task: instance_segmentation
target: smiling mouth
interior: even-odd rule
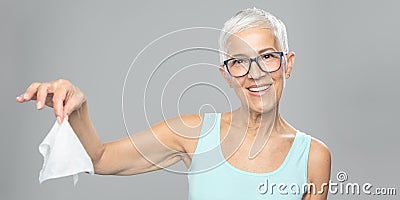
[[[266,90],[270,88],[272,84],[266,84],[268,85],[256,86],[251,86],[247,88],[250,92],[261,92]]]
[[[269,89],[271,88],[272,84],[265,84],[261,85],[253,85],[249,87],[245,88],[249,91],[248,92],[251,96],[260,97],[268,93]]]

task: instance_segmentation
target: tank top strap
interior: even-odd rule
[[[291,171],[296,171],[302,174],[303,174],[304,181],[305,180],[307,180],[307,176],[308,160],[309,153],[311,140],[311,136],[299,130],[297,130],[291,153],[288,158],[287,161],[285,169]]]
[[[204,113],[204,115],[201,129],[198,141],[199,146],[202,151],[200,152],[206,151],[210,151],[208,150],[215,148],[218,144],[219,146],[219,141],[217,140],[220,132],[219,128],[220,126],[220,119],[221,113]]]
[[[292,155],[290,156],[292,156],[291,160],[308,159],[308,156],[310,148],[311,136],[299,130],[297,130],[296,137],[296,143],[294,143]]]
[[[219,139],[220,129],[219,131],[220,123],[220,113],[204,113],[203,118],[201,130],[198,139],[195,151],[193,155],[191,164],[189,168],[189,172],[200,172],[212,169],[222,164],[224,162],[220,156],[219,151]]]

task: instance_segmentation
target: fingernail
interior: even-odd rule
[[[16,99],[19,100],[21,96],[17,96]]]
[[[61,123],[61,119],[58,115],[57,117],[57,121],[60,125]]]
[[[36,105],[37,109],[40,109],[40,104],[41,106],[40,101],[37,101]]]

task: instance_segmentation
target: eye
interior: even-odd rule
[[[236,63],[240,64],[247,63],[247,59],[241,58],[235,60],[236,62]]]
[[[265,60],[268,59],[273,58],[273,55],[269,53],[261,55],[261,58]]]
[[[243,59],[238,59],[237,58],[236,63],[240,64],[244,62]]]

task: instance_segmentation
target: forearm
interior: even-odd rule
[[[83,146],[88,154],[91,158],[93,165],[96,166],[96,164],[100,159],[104,151],[104,146],[98,134],[97,133],[88,113],[88,108],[87,101],[85,101],[80,108],[81,109],[76,110],[69,115],[68,120],[70,124]]]

